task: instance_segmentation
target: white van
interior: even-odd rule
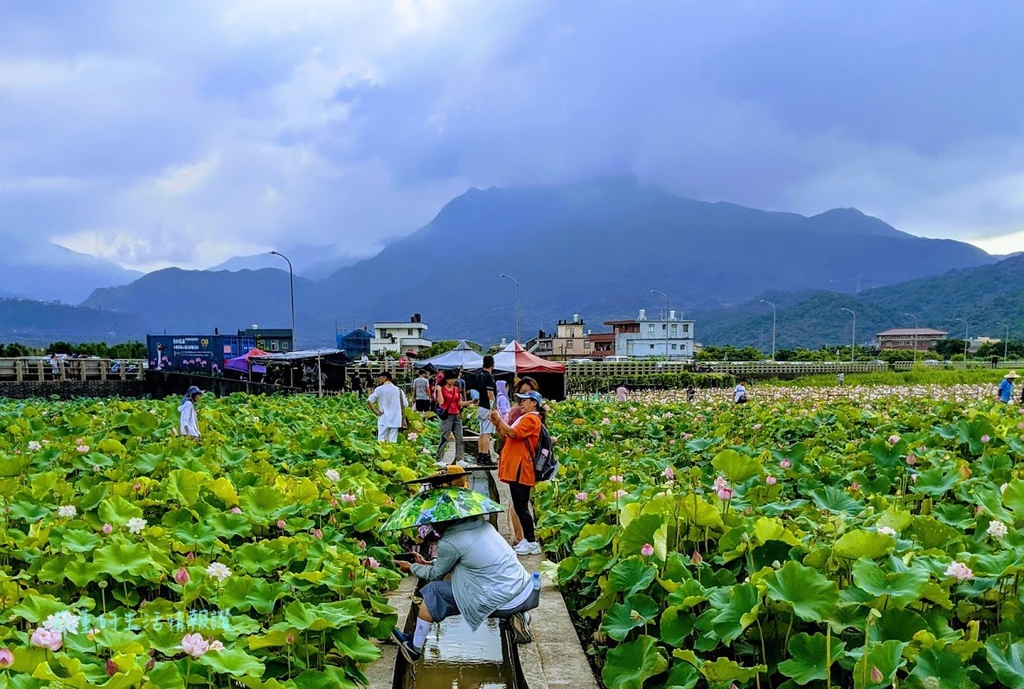
[[[613,356],[604,357],[603,361],[606,363],[616,363],[629,362],[631,359],[627,356]]]

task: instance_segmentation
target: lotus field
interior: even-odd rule
[[[358,399],[267,398],[234,396],[200,403],[201,445],[175,435],[177,401],[0,402],[0,501],[3,505],[0,559],[0,687],[83,687],[173,689],[185,686],[296,688],[352,687],[365,680],[359,667],[379,656],[377,640],[387,638],[396,618],[384,596],[400,579],[389,563],[395,544],[381,541],[375,530],[407,490],[399,482],[430,470],[433,462],[413,444],[378,446],[372,415]]]
[[[558,567],[550,569],[578,620],[581,636],[609,689],[716,687],[1024,687],[1024,608],[1020,588],[1024,541],[1018,528],[1024,524],[1024,409],[994,403],[990,386],[962,386],[944,398],[916,397],[901,390],[818,394],[780,390],[742,406],[704,398],[690,407],[669,394],[621,404],[569,401],[558,405],[549,422],[563,461],[562,477],[536,491],[542,539]]]

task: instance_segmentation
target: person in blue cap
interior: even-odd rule
[[[197,386],[191,386],[184,397],[181,404],[178,408],[180,415],[180,432],[182,436],[186,436],[198,439],[200,435],[196,410],[195,405],[203,393]]]

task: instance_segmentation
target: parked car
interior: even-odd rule
[[[604,363],[615,363],[628,362],[631,360],[629,356],[614,355],[603,358]]]
[[[593,359],[587,358],[579,358],[577,359],[573,359],[569,361],[569,363],[580,364],[587,364],[594,363]]]

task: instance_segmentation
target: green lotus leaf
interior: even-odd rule
[[[210,523],[188,522],[179,526],[173,530],[173,536],[190,549],[207,549],[216,541],[220,533],[214,525]]]
[[[670,646],[675,647],[681,646],[693,630],[696,619],[695,615],[682,606],[672,606],[665,609],[660,619],[660,632],[661,640]]]
[[[34,523],[40,521],[49,515],[51,511],[45,507],[29,501],[17,501],[9,504],[9,518],[17,520],[22,520],[29,523]]]
[[[873,596],[887,596],[890,603],[900,608],[919,600],[931,575],[927,567],[916,564],[912,567],[907,567],[897,558],[890,558],[888,572],[871,559],[861,558],[854,563],[852,570],[854,582],[857,586]]]
[[[32,461],[32,457],[28,455],[17,455],[13,456],[0,456],[0,477],[17,477],[25,474],[25,469],[31,465]]]
[[[913,515],[908,511],[901,510],[895,507],[891,507],[881,514],[876,524],[877,527],[886,527],[891,528],[897,532],[900,532],[911,524],[913,520]]]
[[[829,638],[819,632],[814,634],[798,633],[790,639],[788,649],[791,657],[778,665],[779,671],[801,686],[813,681],[826,679],[828,666],[834,664],[845,654],[845,642],[835,637]]]
[[[96,508],[109,493],[109,487],[103,483],[92,488],[83,494],[78,502],[79,509],[84,512],[90,511]]]
[[[680,498],[679,503],[679,517],[699,527],[707,527],[722,530],[724,526],[719,509],[694,495]]]
[[[224,650],[207,652],[198,659],[198,663],[208,667],[219,673],[226,674],[236,677],[247,675],[261,678],[265,670],[265,665],[241,649],[226,649]]]
[[[744,630],[756,620],[761,608],[761,596],[756,587],[750,584],[740,584],[729,589],[720,589],[711,596],[712,608],[719,611],[713,620],[714,631],[727,646],[742,634]]]
[[[909,485],[911,492],[936,497],[943,495],[954,487],[961,479],[960,473],[954,469],[943,470],[940,466],[919,472],[915,481]]]
[[[289,505],[288,498],[278,490],[269,486],[245,487],[240,493],[239,504],[244,514],[257,523],[270,523],[276,520]]]
[[[835,513],[841,513],[849,515],[855,515],[861,513],[864,508],[864,503],[854,499],[846,492],[831,486],[825,486],[818,490],[808,491],[808,494],[819,509]]]
[[[342,668],[328,666],[322,671],[307,670],[299,674],[294,680],[294,689],[356,689],[362,685],[347,676]],[[264,689],[262,684],[259,689]]]
[[[198,500],[201,487],[208,482],[210,478],[209,474],[197,472],[186,469],[177,469],[170,472],[165,483],[168,493],[179,501],[184,506],[190,506]]]
[[[609,651],[602,672],[602,679],[607,689],[641,689],[648,679],[665,671],[668,666],[668,661],[653,637],[644,635],[633,641],[619,645]]]
[[[902,657],[903,650],[908,644],[892,640],[872,645],[867,655],[863,655],[855,664],[853,669],[854,689],[868,689],[876,687],[887,687],[891,685],[898,670],[906,665],[906,659]],[[875,682],[872,676],[875,669],[881,677],[880,681]]]
[[[742,455],[735,450],[727,449],[718,453],[711,462],[712,466],[731,482],[737,484],[742,483],[748,479],[763,472],[762,466],[756,459]]]
[[[125,447],[120,441],[115,438],[106,438],[97,443],[97,449],[101,452],[107,455],[113,455],[119,457],[124,457],[127,451]]]
[[[289,637],[294,644],[296,639],[300,638],[300,631],[292,629],[279,629],[260,636],[253,635],[248,638],[248,644],[249,650],[257,650],[265,648],[275,648],[289,645]]]
[[[33,624],[38,624],[50,615],[68,609],[67,605],[51,596],[33,595],[24,596],[21,602],[10,610],[11,614],[18,616]]]
[[[246,576],[232,576],[225,581],[221,587],[217,599],[218,605],[223,609],[235,609],[246,612],[253,608],[262,615],[268,615],[272,613],[278,600],[289,591],[289,587],[282,583],[274,583]]]
[[[919,686],[940,689],[961,689],[974,685],[968,679],[968,671],[959,656],[954,653],[938,649],[927,649],[919,653],[916,659],[916,665],[909,678],[918,682]]]
[[[618,531],[617,527],[606,524],[588,524],[581,530],[580,535],[573,545],[573,551],[576,556],[582,557],[589,553],[603,548],[610,544]]]
[[[619,544],[621,554],[625,556],[640,555],[644,545],[650,544],[653,548],[655,557],[663,561],[667,558],[667,544],[668,524],[662,516],[655,514],[646,514],[632,520],[622,533]]]
[[[1010,633],[1001,633],[989,637],[985,644],[986,657],[997,678],[1003,685],[1012,689],[1024,689],[1024,641],[1013,642]]]
[[[334,644],[333,649],[343,657],[348,658],[357,663],[367,663],[377,660],[381,654],[379,646],[362,637],[355,626],[348,626],[332,636]]]
[[[636,555],[618,562],[609,572],[609,580],[614,591],[623,592],[628,596],[639,591],[645,591],[654,580],[656,573],[655,567]]]
[[[700,680],[701,675],[698,669],[687,662],[677,661],[672,664],[665,687],[665,689],[693,689]]]
[[[13,673],[24,673],[30,676],[41,663],[46,663],[48,659],[46,650],[44,649],[26,645],[14,651],[14,662],[9,669]],[[17,687],[12,683],[11,687]]]
[[[228,507],[233,507],[239,505],[239,497],[234,485],[227,477],[220,477],[209,483],[208,487],[212,494],[222,503]]]
[[[610,637],[618,641],[623,641],[632,630],[650,624],[657,616],[659,609],[654,600],[644,594],[636,594],[627,598],[624,604],[613,604],[605,614],[601,629]]]
[[[121,496],[115,496],[105,499],[99,504],[98,515],[101,521],[111,524],[114,528],[118,528],[124,525],[129,519],[142,517],[143,513],[142,509],[131,503]]]
[[[751,680],[759,674],[767,671],[766,666],[760,665],[753,667],[744,667],[735,662],[724,657],[720,657],[713,661],[705,661],[700,668],[701,674],[713,685],[726,685],[735,682],[745,683]]]
[[[159,427],[159,421],[156,415],[146,412],[140,411],[130,415],[127,420],[128,429],[133,437],[144,438],[150,436]]]
[[[811,622],[822,622],[833,616],[838,609],[839,588],[836,582],[826,577],[816,570],[790,560],[778,570],[765,577],[766,596],[773,601],[787,603],[793,607],[794,612],[800,619]]]
[[[138,543],[112,543],[94,551],[93,563],[102,570],[116,577],[126,572],[135,575],[140,575],[147,571],[152,565],[153,559],[149,550],[146,546]]]
[[[913,523],[902,532],[904,537],[913,539],[922,549],[941,548],[952,548],[954,553],[958,550],[957,545],[963,535],[960,531],[947,526],[930,516],[919,516],[915,517]]]
[[[347,511],[346,515],[346,520],[353,530],[359,533],[366,533],[375,530],[379,524],[381,515],[377,507],[367,504],[361,504]]]
[[[95,547],[101,543],[102,539],[94,533],[81,529],[70,529],[65,531],[61,539],[55,545],[65,550],[75,553],[84,553],[91,552]]]
[[[880,558],[895,546],[895,538],[881,533],[859,530],[854,530],[848,532],[838,539],[834,546],[834,552],[836,556],[851,559],[865,558],[874,559]]]

